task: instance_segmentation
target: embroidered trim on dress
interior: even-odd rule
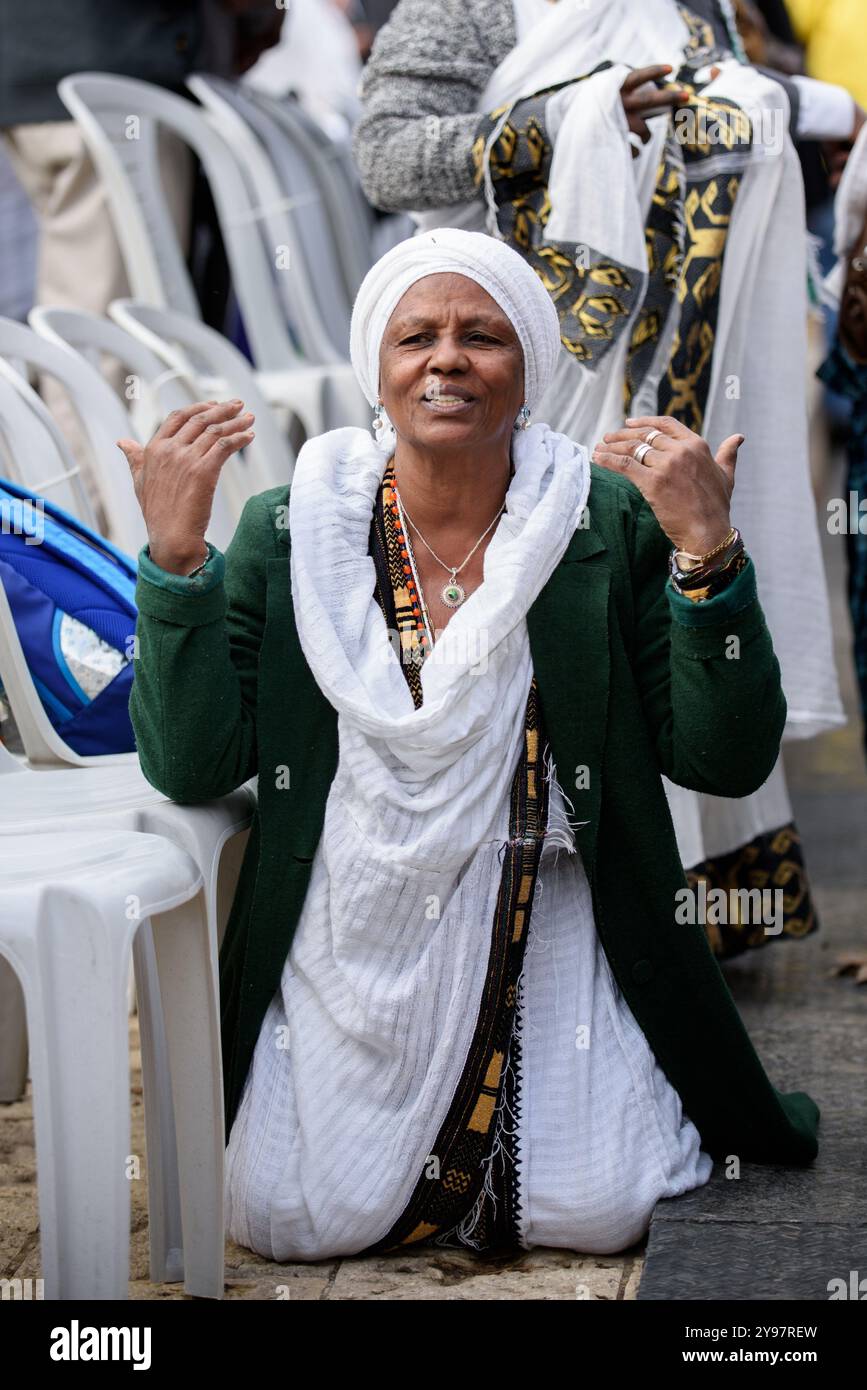
[[[503,845],[500,887],[492,925],[490,956],[476,1025],[461,1079],[409,1202],[388,1233],[364,1253],[379,1253],[412,1243],[468,1244],[481,1251],[518,1245],[517,1120],[520,1104],[520,1046],[515,1026],[519,987],[539,865],[548,821],[550,752],[544,731],[536,683],[533,677],[526,706],[524,743],[511,787],[508,841]],[[393,470],[389,464],[379,493],[371,529],[371,548],[377,577],[376,594],[388,626],[400,634],[401,648],[414,656],[401,664],[417,708],[422,702],[420,662],[415,659],[423,623],[393,496]]]

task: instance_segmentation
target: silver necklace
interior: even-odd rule
[[[442,561],[427,541],[400,500],[398,489],[395,484],[394,489],[401,515],[405,517],[437,563],[450,574],[450,578],[440,591],[440,597],[446,606],[454,609],[462,605],[467,596],[465,589],[457,580],[457,575],[463,570],[482,542],[498,521],[504,509],[504,503],[460,565],[453,567]]]

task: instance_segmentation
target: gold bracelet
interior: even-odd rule
[[[727,561],[719,569],[713,570],[701,587],[682,588],[673,580],[677,592],[694,603],[705,601],[723,590],[744,569],[748,558],[741,542],[739,547]]]
[[[676,550],[678,565],[681,570],[689,570],[703,566],[715,555],[722,552],[730,545],[737,534],[736,528],[731,527],[723,541],[703,555],[698,555],[682,550]],[[685,566],[680,562],[688,559],[692,564]]]
[[[193,570],[182,577],[191,578],[199,574],[205,567],[211,556],[210,546],[206,542],[206,554],[205,559]]]

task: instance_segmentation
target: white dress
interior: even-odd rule
[[[700,1186],[711,1177],[712,1159],[701,1149],[699,1132],[683,1112],[679,1095],[667,1080],[613,978],[593,920],[590,892],[580,857],[546,842],[539,870],[515,1025],[521,1038],[518,1189],[520,1243],[526,1247],[549,1246],[600,1254],[620,1251],[643,1237],[656,1202]],[[358,1252],[351,1242],[343,1249],[332,1233],[319,1247],[312,1201],[306,1201],[304,1105],[298,1106],[291,1047],[280,1048],[291,1001],[298,998],[297,963],[310,945],[302,940],[307,918],[303,915],[276,995],[265,1017],[227,1151],[227,1226],[231,1238],[272,1260],[313,1259]],[[333,1194],[333,1205],[344,1209],[348,1228],[357,1222],[370,1230],[372,1189],[360,1182]],[[383,1175],[381,1238],[391,1227],[394,1214],[388,1195],[420,1175],[407,1170],[395,1145],[392,1173]],[[330,1076],[327,1051],[308,1039],[308,1056],[320,1071],[323,1103]],[[550,824],[563,822],[559,789],[552,783]],[[364,1169],[365,1135],[357,1135],[359,1175]],[[433,1150],[439,1123],[432,1115],[428,1146]]]
[[[590,890],[579,854],[546,849],[542,857],[527,944],[518,1020],[521,1048],[518,1182],[522,1245],[567,1247],[589,1253],[610,1253],[630,1246],[646,1232],[656,1202],[704,1184],[712,1173],[712,1159],[701,1149],[699,1132],[683,1112],[680,1097],[666,1078],[615,981],[593,920]]]

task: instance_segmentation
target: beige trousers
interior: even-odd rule
[[[39,222],[36,304],[78,309],[103,316],[112,300],[130,293],[122,252],[111,219],[107,200],[76,122],[69,120],[12,126],[0,133],[17,176],[30,199]],[[99,529],[110,536],[111,528],[79,420],[68,397],[58,383],[42,377],[39,390],[73,452],[96,514]],[[192,178],[191,151],[167,131],[162,133],[160,144],[160,170],[166,197],[184,251],[188,245]],[[109,381],[120,394],[123,374],[117,364],[104,370]]]

